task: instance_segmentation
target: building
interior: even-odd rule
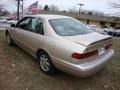
[[[102,27],[120,27],[120,18],[118,17],[114,17],[102,16],[90,15],[86,14],[82,14],[78,15],[78,13],[71,13],[67,12],[53,11],[45,11],[41,10],[37,12],[40,14],[50,14],[63,15],[70,16],[75,18],[86,24],[95,25],[99,28]]]

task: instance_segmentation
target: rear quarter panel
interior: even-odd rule
[[[42,48],[45,48],[53,60],[58,61],[56,60],[60,60],[68,62],[75,63],[80,62],[80,60],[75,60],[72,58],[71,57],[72,54],[75,53],[83,53],[86,48],[85,46],[72,42],[61,37],[62,38],[53,38],[47,37],[45,40],[45,41],[43,45],[44,47]]]

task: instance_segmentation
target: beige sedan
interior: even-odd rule
[[[71,17],[56,15],[30,15],[32,16],[27,16],[20,20],[16,25],[12,23],[11,27],[7,28],[5,34],[7,43],[10,45],[15,44],[19,46],[25,50],[30,54],[36,58],[38,59],[40,67],[43,72],[47,74],[52,74],[58,69],[65,72],[70,73],[70,74],[82,77],[86,77],[90,76],[94,74],[106,65],[115,52],[112,48],[111,50],[112,43],[112,39],[109,35],[104,35],[94,32],[86,27],[84,24],[77,20]]]

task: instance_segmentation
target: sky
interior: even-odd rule
[[[39,1],[39,5],[43,6],[42,7],[47,4],[48,5],[54,5],[58,6],[60,10],[68,10],[70,8],[74,8],[79,9],[79,6],[77,4],[81,3],[85,5],[81,8],[84,9],[97,11],[101,11],[105,13],[106,14],[112,14],[117,12],[119,11],[112,8],[108,5],[108,2],[111,0],[24,0],[24,7],[26,8],[33,3],[37,1]],[[2,0],[4,1],[0,1],[0,5],[1,3],[5,5],[5,8],[12,12],[12,11],[16,11],[16,8],[14,4],[16,3],[10,2],[15,0]],[[117,0],[113,0],[115,1]]]

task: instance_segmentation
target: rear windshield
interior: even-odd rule
[[[49,22],[54,30],[58,35],[65,36],[71,36],[80,35],[87,34],[92,32],[93,31],[89,29],[85,26],[87,25],[85,25],[78,20],[77,20],[73,18],[63,18],[61,19],[53,19],[49,20]]]

